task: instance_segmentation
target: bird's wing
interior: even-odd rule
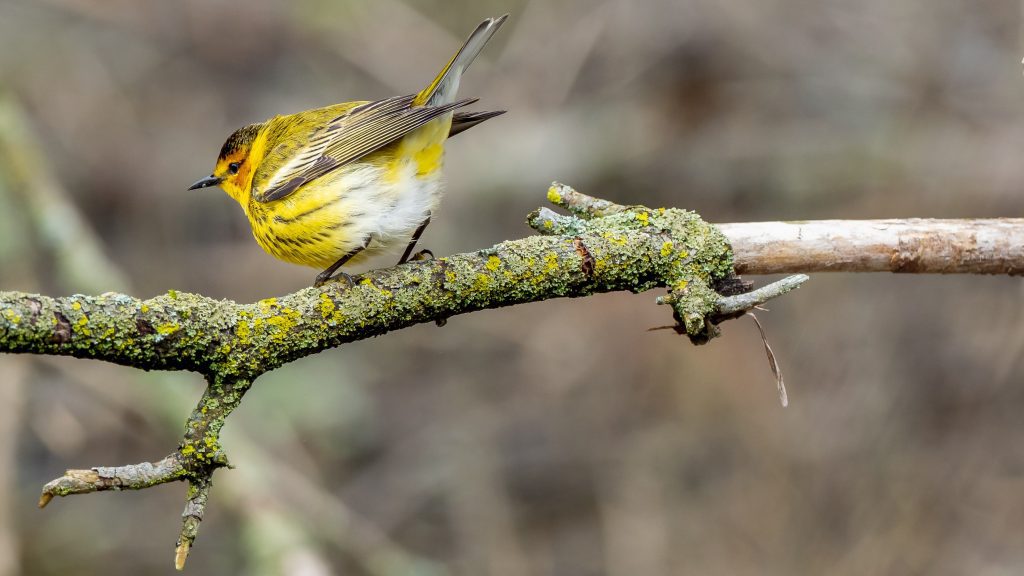
[[[468,99],[437,106],[412,106],[414,94],[370,102],[355,107],[313,131],[307,140],[298,149],[292,148],[290,142],[282,142],[269,153],[254,178],[254,183],[261,182],[258,190],[254,184],[252,192],[254,199],[261,202],[269,202],[285,198],[303,185],[344,165],[367,155],[397,140],[427,123],[457,108],[477,101]],[[281,162],[267,162],[276,156]],[[275,164],[279,168],[269,168]]]

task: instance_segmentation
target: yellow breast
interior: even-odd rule
[[[392,145],[312,181],[284,199],[264,204],[250,198],[243,206],[250,221],[254,237],[266,252],[285,261],[318,268],[326,268],[342,257],[370,242],[364,256],[406,245],[415,229],[436,205],[440,187],[440,173],[443,165],[444,145],[450,126],[450,116],[428,124]]]

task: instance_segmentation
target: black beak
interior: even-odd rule
[[[188,190],[193,190],[212,186],[216,186],[221,183],[222,179],[211,175],[211,176],[200,179],[189,187]]]

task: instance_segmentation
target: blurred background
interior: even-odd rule
[[[716,222],[823,218],[1020,216],[1024,211],[1024,93],[1021,3],[953,0],[374,0],[226,1],[0,0],[0,289],[63,294],[118,290],[147,298],[172,288],[245,302],[290,292],[310,284],[315,271],[279,262],[259,249],[238,206],[217,189],[188,192],[186,186],[209,173],[220,145],[233,128],[268,117],[341,101],[411,93],[426,84],[482,17],[509,12],[512,17],[465,78],[462,93],[482,98],[477,108],[510,111],[451,141],[446,199],[421,243],[442,256],[530,234],[523,222],[554,178],[615,201],[692,208]],[[495,575],[1015,574],[1024,570],[1024,286],[1019,278],[822,274],[760,315],[787,377],[792,406],[781,409],[755,326],[746,318],[724,325],[724,337],[700,349],[669,331],[646,331],[671,322],[651,293],[553,301],[453,318],[445,327],[421,326],[298,361],[261,378],[226,428],[224,443],[238,469],[220,472],[187,570],[194,574]],[[89,361],[5,356],[0,358],[0,574],[170,574],[185,486],[74,497],[35,509],[40,486],[66,469],[158,459],[174,448],[203,383],[197,375],[148,373]]]

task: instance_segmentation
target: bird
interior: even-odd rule
[[[322,269],[313,282],[316,287],[338,278],[352,284],[352,277],[339,268],[406,245],[398,264],[432,255],[427,250],[412,253],[440,200],[445,140],[506,111],[467,112],[460,109],[476,102],[476,98],[456,99],[462,75],[507,18],[509,14],[483,20],[428,86],[418,93],[372,101],[353,101],[276,117],[235,130],[223,144],[211,175],[191,184],[189,190],[218,186],[241,205],[258,244],[271,255],[285,261]]]

